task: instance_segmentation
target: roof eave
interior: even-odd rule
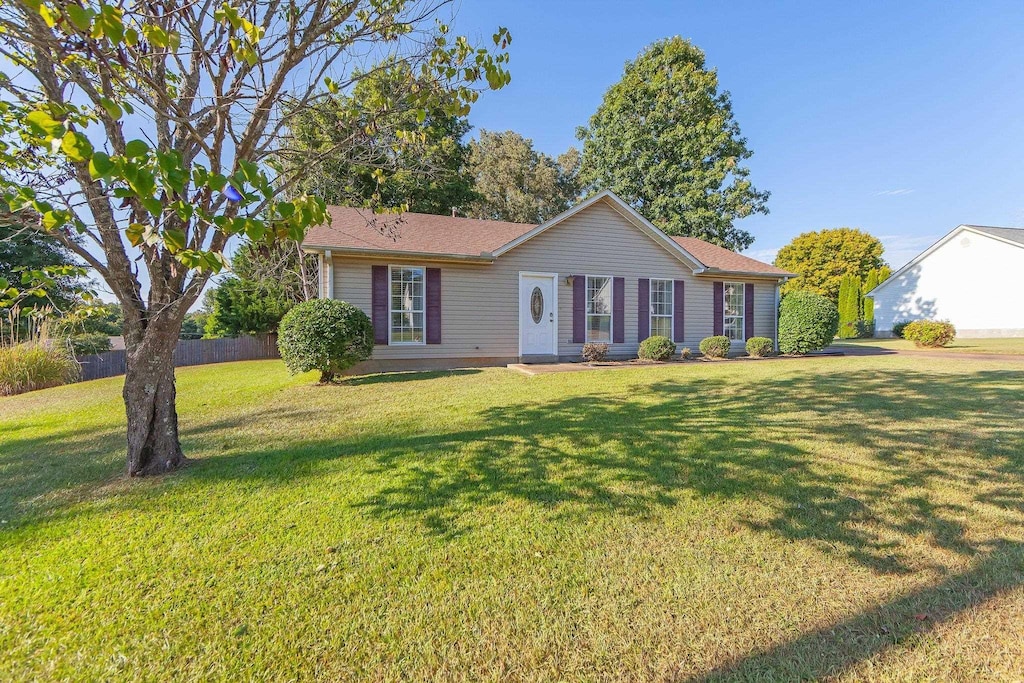
[[[726,270],[713,267],[706,268],[694,271],[694,275],[707,277],[718,276],[751,277],[784,281],[793,278],[798,277],[798,274],[790,273],[771,273],[755,271],[746,271]]]
[[[375,258],[415,259],[437,261],[489,264],[493,263],[495,259],[493,255],[483,251],[479,255],[438,253],[430,252],[393,250],[387,249],[373,249],[332,246],[328,245],[302,244],[302,250],[311,253],[321,253],[329,250],[333,255],[337,254],[360,257]]]

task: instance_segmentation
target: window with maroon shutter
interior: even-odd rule
[[[679,343],[684,342],[684,317],[685,307],[684,303],[685,285],[684,280],[674,280],[673,308],[673,341]]]
[[[389,297],[388,290],[388,266],[375,266],[371,267],[371,318],[374,331],[374,344],[387,345],[389,329],[388,314]]]
[[[723,335],[724,321],[724,283],[716,280],[713,284],[713,335],[718,336]]]
[[[426,268],[426,344],[441,344],[442,340],[441,282],[441,268]]]
[[[745,337],[748,339],[755,336],[754,325],[754,285],[748,282],[745,286],[744,311],[745,327]]]
[[[573,279],[573,333],[572,337],[573,343],[584,343],[586,335],[586,276],[576,275]]]
[[[638,281],[638,340],[642,341],[646,339],[650,336],[650,280],[646,278],[640,278]]]
[[[625,328],[624,321],[625,302],[624,281],[624,277],[615,277],[613,280],[613,343],[624,343]]]

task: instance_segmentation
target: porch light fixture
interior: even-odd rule
[[[571,274],[565,277],[565,284],[568,286],[573,286],[575,276]]]

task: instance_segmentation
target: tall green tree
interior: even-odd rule
[[[841,280],[845,275],[853,275],[861,282],[872,269],[880,268],[886,264],[882,257],[884,248],[880,240],[861,230],[846,227],[802,233],[779,251],[774,262],[776,266],[799,275],[782,286],[782,293],[801,290],[819,293],[838,303]]]
[[[127,418],[127,472],[131,475],[165,472],[186,462],[179,440],[173,356],[183,319],[211,277],[226,265],[225,249],[232,237],[243,235],[255,241],[301,240],[307,227],[329,219],[322,199],[293,192],[297,177],[328,157],[347,157],[361,153],[360,139],[348,140],[290,174],[279,164],[288,118],[332,91],[349,92],[370,73],[372,62],[406,62],[417,79],[389,97],[395,107],[382,106],[370,129],[399,146],[416,143],[413,137],[388,134],[402,124],[391,113],[398,107],[425,113],[438,103],[462,116],[484,87],[499,88],[507,84],[508,32],[500,28],[493,36],[494,48],[476,47],[434,19],[443,0],[291,0],[230,0],[207,3],[148,3],[125,0],[91,3],[32,0],[0,3],[0,55],[17,68],[17,78],[0,77],[0,192],[12,212],[32,212],[32,228],[53,235],[97,272],[123,307],[127,366],[123,393]]]
[[[321,198],[328,204],[359,205],[372,201],[386,207],[406,207],[408,211],[443,215],[467,207],[477,196],[472,189],[472,179],[466,172],[469,150],[463,139],[470,127],[466,116],[452,111],[451,102],[455,98],[439,99],[423,109],[403,98],[403,94],[420,86],[408,62],[392,60],[373,69],[355,85],[350,94],[338,94],[296,112],[289,124],[287,149],[281,152],[284,162],[298,177],[296,190]],[[373,124],[385,115],[394,123],[383,131]],[[338,147],[351,147],[347,155],[335,155]]]
[[[495,132],[481,129],[479,139],[471,141],[468,171],[474,182],[478,198],[465,212],[469,217],[524,223],[540,223],[568,209],[579,196],[580,190],[577,178],[580,160],[579,152],[572,147],[556,159],[534,149],[532,141],[513,131]]]
[[[717,70],[707,68],[705,53],[685,39],[675,37],[655,42],[625,67],[622,79],[606,92],[603,101],[587,126],[577,130],[577,137],[584,142],[580,178],[588,195],[608,187],[663,230],[672,235],[692,236],[732,249],[742,249],[752,245],[753,235],[734,226],[737,220],[752,214],[767,214],[768,192],[757,190],[749,179],[749,169],[742,164],[753,155],[734,118],[729,92],[719,90]]]
[[[861,292],[861,281],[857,276],[847,274],[841,280],[839,294],[839,328],[838,337],[846,339],[860,337],[860,323],[862,319]]]

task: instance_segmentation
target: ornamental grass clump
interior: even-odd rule
[[[72,354],[65,348],[58,346],[50,346],[40,343],[26,343],[12,346],[0,347],[0,395],[12,395],[62,385],[76,381],[80,375],[80,367]]]

